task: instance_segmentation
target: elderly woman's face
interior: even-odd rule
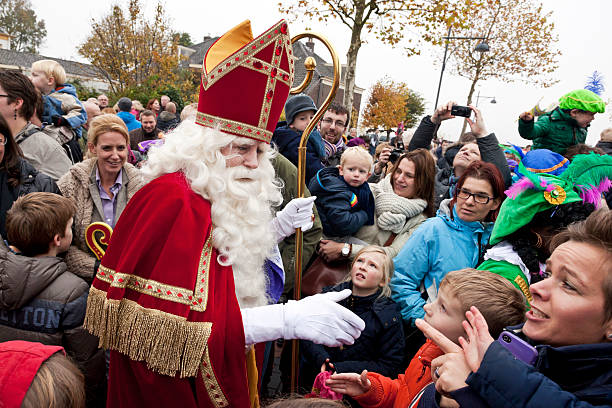
[[[89,151],[97,157],[97,163],[99,171],[112,174],[117,174],[125,163],[127,159],[128,152],[126,139],[121,133],[113,131],[105,132],[99,135],[96,141],[96,144],[88,143]]]
[[[586,243],[569,241],[556,248],[547,262],[546,270],[549,277],[529,287],[534,298],[531,309],[526,315],[527,320],[523,328],[523,333],[531,339],[541,343],[556,346],[597,343],[605,341],[606,334],[612,330],[612,321],[604,322],[604,309],[605,297],[603,289],[604,281],[608,272],[606,262],[610,256],[602,249]]]

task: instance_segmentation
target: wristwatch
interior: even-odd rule
[[[346,243],[345,243],[341,251],[342,256],[344,257],[348,257],[350,253],[352,248],[352,244]]]

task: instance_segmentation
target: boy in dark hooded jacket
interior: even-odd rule
[[[375,207],[373,195],[366,180],[370,177],[373,164],[373,160],[370,154],[362,147],[354,146],[345,150],[341,157],[341,164],[337,167],[327,167],[319,171],[309,184],[310,194],[318,196],[315,202],[323,227],[324,235],[328,237],[341,237],[353,235],[364,225],[374,225],[374,211]]]

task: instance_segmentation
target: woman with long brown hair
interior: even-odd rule
[[[353,237],[368,244],[383,246],[385,251],[389,257],[395,257],[416,228],[429,217],[434,216],[434,189],[435,163],[430,153],[424,149],[418,149],[401,156],[394,165],[389,175],[379,182],[370,186],[375,202],[375,225],[363,226]],[[352,259],[364,246],[359,244],[347,244],[330,240],[321,240],[319,247],[319,254],[327,261],[339,260],[343,257]]]

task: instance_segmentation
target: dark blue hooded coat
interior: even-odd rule
[[[323,227],[324,234],[329,237],[338,237],[354,235],[363,225],[374,225],[374,198],[367,182],[358,187],[350,187],[339,174],[339,170],[335,167],[327,167],[320,170],[308,185],[309,190],[313,196],[318,196],[315,202]]]

